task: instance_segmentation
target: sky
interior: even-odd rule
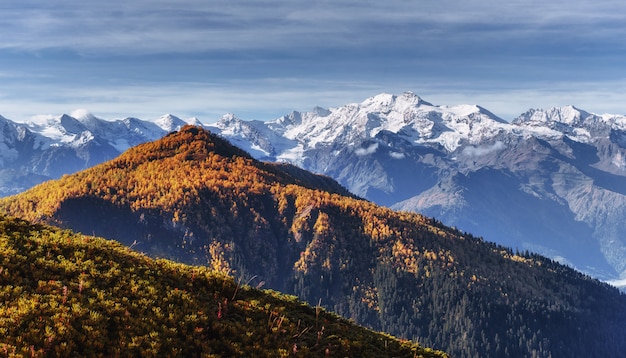
[[[196,117],[207,124],[230,112],[243,119],[272,120],[295,110],[307,111],[316,106],[331,108],[362,101],[381,92],[399,94],[409,90],[435,105],[477,104],[510,121],[529,109],[571,105],[595,113],[626,114],[626,1],[450,0],[248,1],[186,0],[97,0],[9,0],[0,2],[0,115],[16,121],[27,121],[39,115],[70,113],[83,108],[104,119],[118,119],[131,116],[151,120],[169,112],[183,118]]]

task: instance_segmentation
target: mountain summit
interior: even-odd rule
[[[476,142],[488,134],[496,132],[505,122],[479,106],[464,105],[451,107],[432,105],[411,92],[407,92],[400,96],[389,94],[381,94],[367,99],[359,104],[352,104],[330,110],[318,108],[306,113],[294,112],[288,115],[267,123],[242,121],[230,116],[217,122],[215,126],[226,133],[229,139],[244,138],[255,146],[253,152],[255,156],[278,160],[290,158],[292,154],[313,149],[317,146],[325,146],[344,147],[352,151],[358,150],[358,144],[369,139],[384,140],[385,135],[394,134],[407,141],[444,147],[449,151],[454,151],[462,142]],[[292,146],[277,146],[278,150],[270,150],[264,142],[272,143],[271,136],[276,134],[291,141]],[[253,137],[246,134],[251,132],[258,134]]]

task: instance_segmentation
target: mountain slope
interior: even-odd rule
[[[197,126],[185,128],[158,141],[134,147],[116,159],[82,172],[40,185],[22,194],[1,200],[0,207],[10,214],[116,239],[154,256],[174,258],[188,263],[203,264],[233,274],[242,280],[295,294],[309,303],[322,305],[359,323],[444,350],[457,357],[577,356],[615,355],[625,350],[624,323],[626,319],[626,298],[615,289],[541,256],[517,253],[446,227],[439,222],[416,214],[400,213],[348,196],[336,183],[292,168],[258,162],[236,147]]]
[[[359,327],[322,310],[304,305],[292,297],[270,292],[262,292],[240,284],[227,276],[199,267],[186,266],[163,260],[155,261],[110,241],[7,218],[0,216],[0,250],[3,254],[0,270],[0,351],[9,356],[202,356],[207,355],[230,356],[361,356],[444,357],[444,354]]]
[[[158,139],[168,133],[189,123],[200,124],[196,119],[191,119],[186,122],[172,115],[166,115],[152,122],[133,118],[111,121],[102,120],[85,111],[78,110],[69,115],[51,116],[41,119],[37,122],[17,123],[0,116],[0,196],[14,194],[27,189],[40,182],[85,169],[115,157],[125,150],[138,144]]]
[[[381,94],[357,103],[327,110],[318,108],[306,113],[294,113],[269,122],[247,122],[228,116],[210,127],[243,148],[248,148],[256,158],[292,163],[308,170],[333,177],[352,192],[377,203],[397,209],[419,212],[504,245],[541,253],[603,279],[626,278],[626,227],[623,221],[626,195],[626,116],[594,115],[570,106],[545,110],[530,110],[509,124],[479,106],[435,106],[410,93],[400,95]]]

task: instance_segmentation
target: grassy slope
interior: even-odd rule
[[[202,267],[187,266],[164,260],[153,260],[114,242],[13,219],[0,218],[0,314],[0,355],[55,356],[262,356],[403,356],[444,357],[444,354],[362,328],[323,310],[305,305],[293,297],[270,291],[262,291],[238,284],[231,278]]]

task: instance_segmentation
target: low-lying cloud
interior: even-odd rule
[[[359,156],[363,156],[368,155],[375,153],[379,146],[379,144],[378,143],[374,143],[365,148],[360,148],[356,149],[354,153]]]
[[[506,147],[504,143],[500,141],[496,141],[493,145],[481,146],[476,147],[474,146],[470,146],[463,149],[462,153],[467,156],[473,157],[477,157],[485,155],[505,149]]]
[[[390,152],[389,154],[392,158],[397,159],[403,159],[405,158],[405,154],[404,153],[396,152]]]

